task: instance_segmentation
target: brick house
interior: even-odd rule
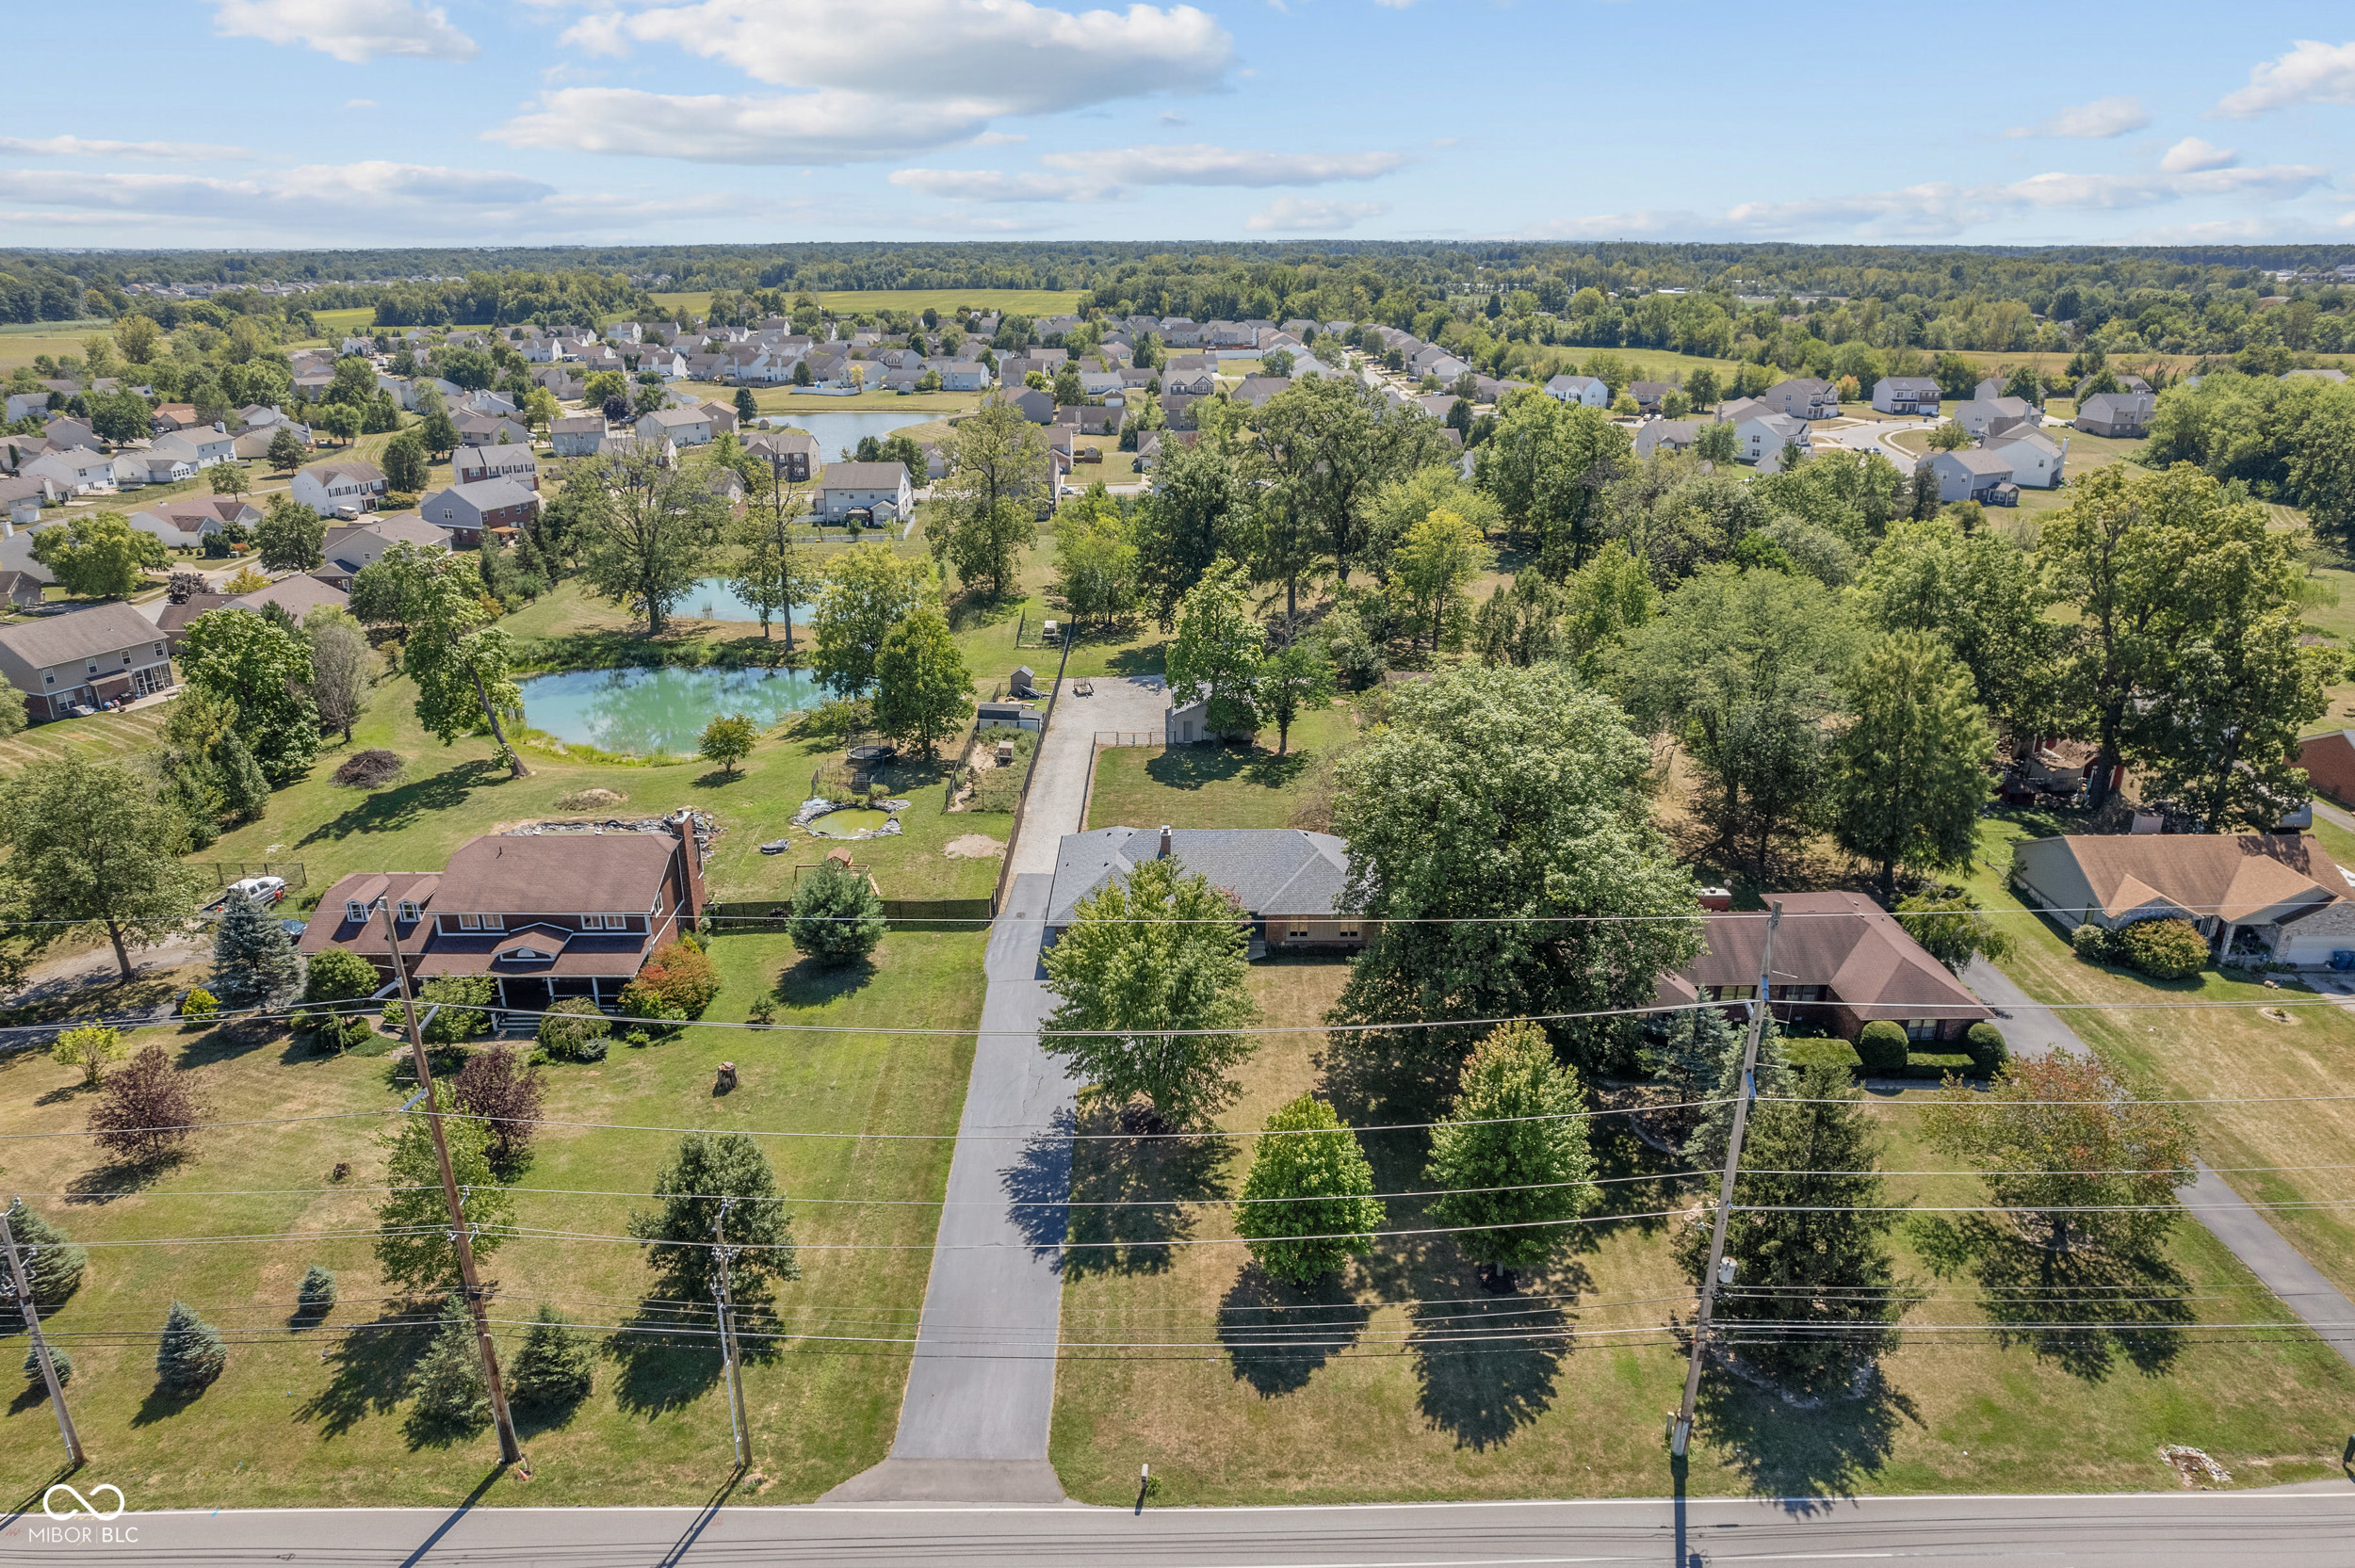
[[[488,531],[527,527],[535,516],[541,500],[535,492],[512,477],[496,477],[454,485],[426,496],[419,502],[419,513],[426,521],[444,530],[452,546],[474,547]]]
[[[582,996],[609,1010],[653,952],[698,922],[705,904],[700,859],[689,813],[667,817],[664,831],[481,835],[458,848],[442,872],[352,873],[328,890],[296,946],[306,955],[342,946],[368,960],[387,982],[394,977],[382,912],[390,904],[404,961],[414,980],[452,975],[487,975],[495,978],[496,1007],[535,1012],[560,999]]]
[[[1868,1021],[1899,1022],[1911,1043],[1959,1041],[1973,1022],[1992,1019],[1992,1012],[1872,899],[1852,892],[1762,894],[1766,903],[1782,902],[1785,917],[1777,930],[1770,1005],[1782,1023],[1815,1023],[1844,1039],[1855,1040]],[[1681,970],[1660,978],[1655,1000],[1665,1006],[1746,1003],[1755,997],[1767,917],[1764,913],[1718,911],[1704,914],[1704,951]]]

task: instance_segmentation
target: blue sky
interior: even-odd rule
[[[917,238],[1742,238],[1910,243],[2355,242],[2355,24],[2325,24],[2326,7],[2136,4],[2098,24],[2085,6],[2013,14],[1939,6],[1824,7],[1777,14],[1710,0],[1670,7],[1581,0],[1232,0],[1092,10],[1026,0],[124,0],[95,14],[53,5],[10,15],[19,65],[0,146],[0,232],[20,245],[234,246]]]

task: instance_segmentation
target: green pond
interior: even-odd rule
[[[850,839],[862,832],[881,828],[890,817],[891,814],[878,809],[850,808],[827,813],[810,821],[809,831],[818,835]]]
[[[706,723],[717,715],[743,713],[764,730],[792,712],[813,709],[825,696],[816,682],[804,671],[758,669],[724,670],[663,667],[559,672],[520,680],[528,725],[566,742],[629,755],[693,754]]]

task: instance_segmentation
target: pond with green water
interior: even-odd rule
[[[848,808],[826,813],[809,822],[809,831],[817,835],[837,838],[853,838],[863,832],[879,829],[889,820],[892,814],[878,809]]]
[[[715,715],[743,713],[764,731],[792,712],[811,710],[825,699],[823,689],[804,671],[759,669],[723,670],[664,667],[559,672],[520,680],[528,725],[567,743],[593,746],[605,752],[640,756],[693,754],[703,728]]]

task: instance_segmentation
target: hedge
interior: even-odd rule
[[[1786,1039],[1783,1043],[1785,1060],[1795,1068],[1820,1065],[1838,1066],[1853,1071],[1860,1069],[1861,1059],[1855,1046],[1838,1038],[1821,1039]]]
[[[2001,1030],[1992,1023],[1981,1021],[1973,1024],[1966,1033],[1965,1047],[1973,1060],[1974,1075],[1991,1076],[2008,1062],[2008,1045]]]
[[[2156,917],[2136,921],[2112,932],[2087,922],[2071,932],[2071,946],[2078,957],[2090,962],[2120,965],[2157,979],[2187,978],[2204,967],[2209,960],[2207,944],[2189,921],[2172,917]]]
[[[1908,1043],[1903,1026],[1891,1020],[1876,1020],[1863,1025],[1856,1047],[1863,1070],[1871,1074],[1887,1075],[1901,1073],[1906,1068]]]
[[[1973,1057],[1966,1053],[1955,1052],[1908,1052],[1902,1075],[1908,1078],[1941,1079],[1949,1074],[1966,1076],[1978,1075]]]

